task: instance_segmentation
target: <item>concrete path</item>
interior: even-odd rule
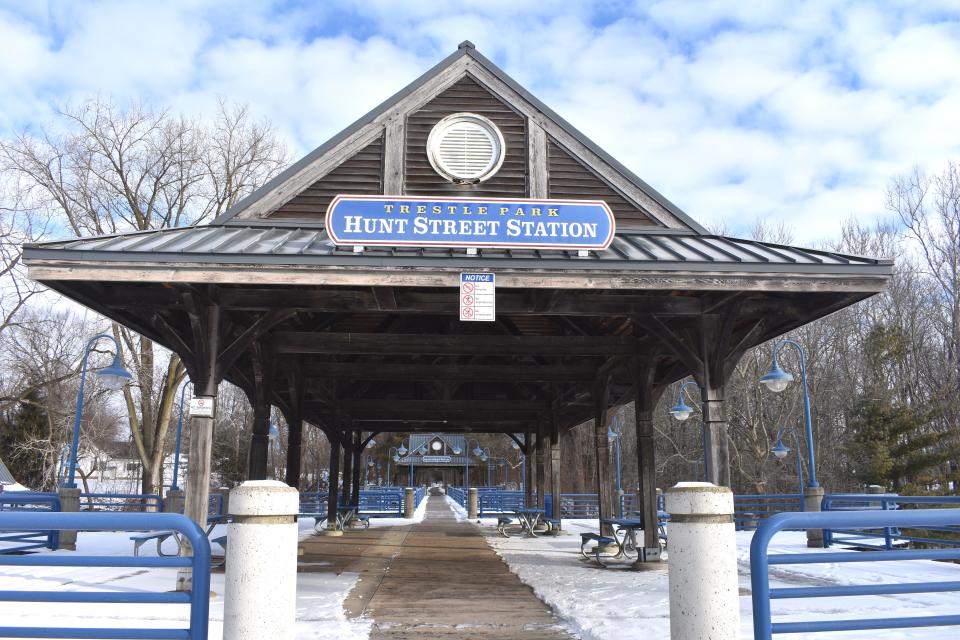
[[[364,616],[374,620],[371,639],[479,638],[538,640],[571,639],[570,635],[560,627],[550,609],[533,594],[532,590],[521,582],[489,547],[480,531],[470,523],[459,522],[443,496],[430,496],[428,500],[426,516],[422,523],[406,526],[375,528],[362,532],[348,532],[342,537],[313,537],[301,543],[301,570],[310,570],[311,564],[322,570],[336,569],[361,573],[361,579],[346,601],[345,607],[350,617]]]

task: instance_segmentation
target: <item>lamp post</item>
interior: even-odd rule
[[[521,492],[525,492],[525,481],[526,475],[525,471],[526,465],[526,456],[520,449],[520,445],[513,439],[512,444],[513,449],[519,451],[519,458],[521,466],[521,473],[520,482],[518,483]]]
[[[183,414],[184,400],[187,387],[191,384],[189,380],[182,385],[180,396],[179,412],[176,435],[175,456],[173,470],[173,477],[171,485],[171,490],[178,490],[178,483],[179,467],[182,438]]]
[[[676,403],[669,411],[670,415],[680,422],[687,420],[695,410],[685,403],[685,391],[688,386],[692,386],[699,389],[699,385],[693,380],[686,380],[681,383],[678,393]],[[703,453],[703,479],[706,480],[707,468],[707,454],[704,427],[701,425],[701,445]]]
[[[390,461],[392,461],[399,464],[400,458],[399,450],[395,447],[390,447],[388,451],[387,464],[387,471],[386,478],[389,486],[393,486],[392,483],[392,479],[390,467]]]
[[[777,459],[783,459],[790,453],[791,449],[782,443],[782,435],[789,434],[793,436],[795,445],[797,448],[797,470],[801,496],[803,492],[804,485],[803,480],[803,469],[800,457],[800,449],[799,438],[796,428],[792,427],[782,427],[778,430],[777,437],[777,443],[771,450]]]
[[[470,485],[469,480],[470,454],[469,445],[471,441],[467,440],[466,444],[467,450],[466,454],[467,460],[465,467],[466,470],[465,475],[465,484],[468,489]],[[481,449],[477,440],[472,441],[476,446],[471,452],[482,461],[486,459],[483,450]]]
[[[617,506],[618,517],[622,517],[623,494],[621,478],[621,446],[620,441],[622,434],[622,425],[618,415],[608,427],[607,437],[609,442],[615,444],[616,476]]]
[[[816,476],[814,446],[812,428],[811,412],[805,363],[806,355],[801,345],[792,340],[787,339],[778,341],[773,347],[771,367],[770,371],[760,378],[759,382],[775,393],[783,392],[794,379],[792,374],[781,369],[778,360],[779,351],[785,345],[792,345],[798,351],[801,372],[804,412],[804,419],[809,468],[809,488],[819,488]]]
[[[409,462],[409,473],[408,478],[409,482],[409,486],[413,486],[413,455],[416,453],[421,455],[426,452],[426,444],[422,445],[417,451],[410,451],[405,445],[403,441],[397,450],[399,455],[407,458]],[[408,437],[406,442],[411,444],[411,439]]]
[[[96,372],[105,388],[112,391],[119,390],[133,378],[130,372],[123,368],[120,359],[120,344],[114,336],[107,334],[98,334],[91,339],[86,346],[82,361],[80,380],[80,384],[77,397],[69,466],[67,480],[64,486],[73,489],[77,487],[75,479],[85,387],[85,376],[87,368],[89,355],[95,343],[102,339],[108,339],[114,342],[116,352],[112,364]]]

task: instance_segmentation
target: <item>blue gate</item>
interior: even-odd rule
[[[777,514],[760,523],[751,543],[750,557],[754,634],[754,640],[771,640],[773,633],[787,633],[885,629],[960,625],[960,615],[951,615],[849,620],[822,620],[782,623],[772,623],[770,599],[813,598],[830,598],[856,596],[960,591],[960,581],[778,588],[771,589],[769,585],[769,565],[840,563],[930,559],[937,560],[960,560],[960,548],[901,550],[883,550],[868,552],[824,552],[768,555],[768,546],[772,537],[778,532],[789,529],[861,530],[889,527],[909,527],[925,529],[940,527],[960,526],[960,509],[930,509],[904,511],[804,512]]]
[[[157,628],[153,626],[134,628],[9,627],[0,625],[0,637],[45,638],[101,638],[206,640],[208,627],[210,572],[210,547],[204,531],[184,515],[167,513],[79,513],[1,512],[0,517],[0,530],[23,532],[41,530],[116,531],[175,530],[189,541],[194,553],[192,557],[167,556],[161,557],[87,556],[64,554],[0,555],[0,566],[49,567],[192,568],[192,592],[76,591],[0,591],[0,601],[17,602],[78,603],[121,605],[126,604],[190,604],[189,628]],[[55,608],[50,608],[50,620],[56,620]],[[149,625],[155,625],[157,621],[144,621]]]
[[[11,531],[0,529],[0,554],[21,553],[41,548],[56,549],[59,545],[59,530]],[[61,508],[59,497],[54,493],[12,492],[2,492],[0,496],[0,512],[59,512]]]

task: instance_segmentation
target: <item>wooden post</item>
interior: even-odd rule
[[[355,505],[359,505],[360,498],[359,497],[361,487],[362,439],[362,433],[358,430],[353,432],[353,448],[352,475],[352,483],[351,500],[350,504]]]
[[[528,428],[524,434],[524,444],[523,451],[525,456],[524,471],[524,505],[529,508],[533,503],[533,495],[534,471],[533,467],[535,463],[533,456],[535,450],[533,444],[533,432]]]
[[[338,503],[339,480],[340,470],[340,443],[339,432],[335,429],[325,430],[328,440],[330,449],[329,466],[327,530],[333,532],[336,528],[336,519]]]
[[[343,431],[341,438],[341,445],[343,453],[343,468],[342,479],[343,477],[341,496],[341,504],[346,505],[351,504],[352,490],[352,476],[353,478],[352,467],[353,458],[352,451],[352,435],[350,431]]]
[[[192,417],[190,432],[185,514],[204,529],[207,525],[214,417]],[[219,375],[217,369],[217,355],[219,350],[220,324],[220,307],[214,303],[200,309],[198,313],[203,316],[197,323],[206,332],[201,336],[197,336],[197,341],[203,343],[195,345],[196,352],[203,354],[204,361],[197,364],[198,374],[194,380],[194,395],[216,398],[218,390]]]
[[[613,505],[613,489],[610,476],[609,443],[607,436],[608,381],[604,379],[596,382],[593,391],[595,422],[596,475],[597,483],[599,528],[602,535],[612,535],[612,526],[603,524],[604,519],[611,518],[615,512]]]
[[[544,508],[545,485],[546,475],[545,447],[544,445],[546,428],[543,420],[538,420],[537,426],[536,447],[536,503],[538,508]]]
[[[267,461],[269,446],[270,406],[261,400],[261,393],[255,391],[256,398],[254,404],[253,426],[248,457],[248,480],[262,480],[267,478]]]
[[[723,388],[703,386],[701,390],[702,410],[706,444],[707,480],[715,485],[729,487],[731,483],[731,474],[729,460],[729,450],[727,426],[723,411]]]
[[[639,485],[638,490],[644,527],[644,538],[643,545],[646,550],[655,550],[659,555],[658,515],[656,484],[655,453],[653,415],[655,400],[653,393],[653,368],[648,361],[641,361],[634,364],[635,405],[635,423],[637,442],[637,452]],[[642,556],[638,561],[644,561]]]
[[[551,409],[550,436],[550,450],[551,464],[550,468],[551,488],[553,508],[552,518],[561,519],[561,493],[562,489],[561,482],[561,453],[558,417],[555,405]]]
[[[303,422],[298,415],[295,414],[288,419],[288,438],[285,483],[292,487],[299,488],[301,475],[301,454],[302,432]]]

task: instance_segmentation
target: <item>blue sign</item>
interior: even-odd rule
[[[615,221],[609,206],[603,201],[577,200],[562,200],[442,198],[337,195],[326,212],[326,229],[333,242],[339,245],[365,245],[558,249],[606,249],[614,237]]]

